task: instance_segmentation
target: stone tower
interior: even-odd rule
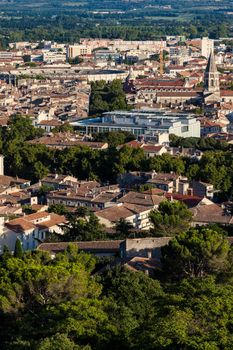
[[[207,66],[205,72],[204,81],[205,91],[206,93],[210,93],[219,94],[220,97],[219,77],[219,74],[216,66],[215,59],[213,51],[212,51],[209,56]]]

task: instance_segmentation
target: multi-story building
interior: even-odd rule
[[[121,131],[127,131],[132,133],[137,136],[148,135],[152,135],[160,133],[172,134],[183,137],[200,137],[200,123],[195,116],[188,114],[169,113],[158,109],[148,109],[146,110],[118,111],[104,113],[100,118],[82,120],[75,123],[75,125],[83,128],[87,134],[98,132]]]
[[[66,220],[64,216],[61,216],[53,213],[43,212],[39,212],[32,214],[28,215],[8,221],[9,222],[4,222],[4,218],[1,218],[0,223],[0,250],[2,250],[4,245],[7,245],[11,252],[14,250],[15,243],[17,238],[21,241],[24,250],[28,250],[35,249],[39,242],[44,240],[48,232],[55,232],[59,234],[64,233],[60,225],[65,224]]]
[[[211,52],[213,52],[214,48],[214,40],[210,39],[207,37],[203,37],[201,41],[201,55],[207,58],[208,58]]]
[[[81,55],[87,55],[92,53],[92,51],[90,47],[86,45],[80,44],[77,44],[73,45],[69,45],[67,48],[67,57],[71,59]]]

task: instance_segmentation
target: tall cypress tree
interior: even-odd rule
[[[21,259],[23,255],[23,251],[22,244],[19,238],[17,238],[15,243],[14,256],[14,257],[19,258]]]

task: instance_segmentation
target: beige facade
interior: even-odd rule
[[[67,57],[72,59],[78,56],[84,55],[88,55],[92,53],[92,52],[91,48],[86,45],[69,45],[67,48]]]

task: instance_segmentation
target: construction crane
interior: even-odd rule
[[[164,73],[164,65],[163,50],[163,44],[161,40],[160,51],[159,59],[160,63],[160,76],[162,77]]]

